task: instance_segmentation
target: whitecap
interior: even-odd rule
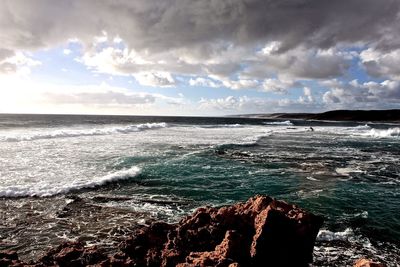
[[[50,182],[40,181],[34,184],[30,184],[11,186],[0,188],[0,197],[24,197],[33,196],[46,197],[55,195],[60,194],[64,194],[75,190],[93,188],[104,185],[108,183],[121,180],[125,180],[136,176],[140,174],[141,170],[138,166],[133,166],[133,167],[112,172],[102,176],[95,177],[91,179],[83,180],[85,179],[77,179],[71,181],[67,179],[62,181],[54,181]]]
[[[398,127],[394,128],[391,128],[383,130],[376,129],[372,129],[363,135],[377,138],[385,138],[396,137],[400,137],[400,128]]]
[[[335,240],[344,241],[348,241],[349,238],[353,236],[354,236],[354,231],[350,228],[348,228],[341,232],[334,232],[324,229],[320,230],[317,236],[316,240],[319,241],[337,241]]]
[[[323,193],[323,189],[317,189],[309,191],[300,190],[295,193],[300,197],[304,199],[304,198],[317,197],[319,196],[322,191]]]
[[[362,212],[354,214],[354,217],[359,217],[364,219],[368,218],[368,211],[362,211]]]
[[[271,122],[262,122],[266,125],[280,125],[291,126],[295,125],[289,120],[285,121],[281,121]]]
[[[354,127],[354,129],[359,130],[368,130],[372,128],[367,124],[364,125],[361,125]]]
[[[351,172],[352,173],[362,173],[363,171],[349,167],[344,167],[346,168],[337,168],[335,169],[336,173],[337,173],[344,176],[349,176]]]
[[[120,125],[111,127],[85,128],[63,128],[52,130],[47,129],[43,130],[38,129],[34,130],[30,133],[11,132],[1,135],[0,136],[0,141],[12,142],[25,141],[29,141],[41,139],[48,139],[69,137],[88,136],[104,135],[119,134],[124,134],[146,130],[151,129],[155,129],[164,128],[168,127],[167,123],[162,122],[160,123],[150,123],[131,125]]]
[[[306,179],[312,181],[319,181],[319,180],[311,176],[307,176]]]
[[[199,128],[203,128],[207,129],[218,128],[241,128],[245,127],[245,125],[239,124],[212,124],[210,125],[198,125],[194,127]]]

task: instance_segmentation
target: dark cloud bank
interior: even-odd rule
[[[238,45],[253,45],[258,42],[275,41],[283,42],[280,52],[302,45],[308,47],[327,48],[336,46],[341,43],[346,44],[362,43],[383,49],[397,49],[400,43],[399,10],[400,4],[399,0],[337,0],[333,1],[315,0],[277,0],[273,1],[263,0],[208,0],[186,1],[174,0],[152,1],[145,0],[127,1],[61,1],[41,0],[35,1],[7,0],[1,2],[0,15],[2,46],[9,49],[26,49],[39,48],[63,42],[68,38],[77,38],[90,41],[93,36],[105,31],[112,35],[119,35],[132,47],[139,50],[146,49],[157,51],[180,47],[194,47],[221,41],[228,41]]]
[[[75,0],[63,1],[39,0],[34,1],[8,0],[0,1],[0,69],[11,68],[10,62],[5,59],[18,51],[29,51],[61,45],[72,39],[77,39],[84,45],[85,55],[83,62],[95,71],[108,72],[93,58],[101,52],[93,41],[95,37],[106,33],[108,37],[118,37],[122,39],[128,51],[133,51],[143,59],[140,65],[135,57],[114,48],[109,53],[114,62],[111,67],[113,71],[122,75],[132,75],[145,84],[160,86],[173,86],[176,82],[173,77],[179,75],[202,77],[202,84],[211,84],[215,87],[224,86],[233,89],[254,89],[281,93],[303,80],[317,81],[328,90],[322,99],[328,104],[345,104],[352,101],[367,103],[374,102],[381,106],[387,100],[400,99],[400,87],[398,81],[400,77],[400,1],[395,0],[210,0],[184,1],[180,0],[90,1]],[[347,77],[353,59],[359,60],[359,67],[375,79],[374,83],[342,84],[332,79]],[[154,64],[161,61],[166,64]]]

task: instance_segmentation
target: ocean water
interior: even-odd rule
[[[386,124],[302,121],[298,120],[287,121],[237,118],[90,116],[35,115],[0,115],[0,249],[16,249],[23,259],[34,259],[51,246],[70,240],[79,240],[109,250],[134,228],[158,219],[174,223],[198,207],[206,205],[217,206],[243,201],[256,194],[265,194],[294,203],[325,218],[325,223],[318,236],[314,254],[314,266],[349,266],[360,257],[373,258],[394,267],[400,264],[400,125]]]

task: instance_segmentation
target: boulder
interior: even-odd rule
[[[139,264],[143,266],[244,266],[308,266],[312,261],[312,255],[314,242],[323,221],[320,217],[304,211],[296,206],[264,196],[257,196],[245,202],[226,207],[217,208],[209,207],[198,209],[194,214],[183,219],[177,225],[171,225],[159,223],[143,229],[123,243],[123,252]]]

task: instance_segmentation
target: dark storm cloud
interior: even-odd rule
[[[143,85],[162,87],[174,86],[181,81],[177,76],[186,76],[193,86],[205,85],[235,89],[247,89],[283,93],[295,86],[300,87],[302,80],[353,79],[349,69],[355,60],[371,76],[387,81],[375,84],[369,83],[329,87],[323,98],[324,103],[343,103],[349,100],[362,103],[383,102],[399,98],[398,82],[400,78],[399,60],[400,54],[400,0],[156,0],[113,1],[99,0],[37,0],[33,1],[17,0],[2,0],[0,4],[0,72],[13,72],[20,66],[35,63],[20,57],[19,61],[12,58],[19,51],[32,51],[64,44],[71,39],[76,39],[84,45],[79,61],[92,71],[121,75],[130,75]],[[123,40],[123,48],[111,42],[115,36]],[[108,37],[106,42],[99,41],[98,36]],[[114,94],[115,102],[122,101]],[[136,98],[129,98],[128,102],[135,102]]]
[[[88,42],[103,30],[112,35],[118,35],[126,41],[129,46],[138,50],[147,49],[158,51],[180,47],[189,47],[219,41],[227,41],[239,45],[252,45],[259,42],[274,41],[282,41],[281,52],[301,45],[308,47],[329,48],[341,43],[371,43],[381,48],[389,49],[399,46],[400,41],[399,18],[398,14],[400,4],[399,0],[226,0],[200,0],[188,1],[172,0],[152,1],[146,0],[124,1],[89,1],[75,0],[63,1],[41,0],[34,1],[14,0],[0,2],[1,46],[10,49],[28,49],[54,45],[56,43],[64,42],[67,38],[78,38]],[[203,49],[204,54],[211,54],[207,49]]]
[[[13,56],[14,54],[15,53],[11,50],[9,49],[1,49],[0,47],[0,62],[9,57]]]

